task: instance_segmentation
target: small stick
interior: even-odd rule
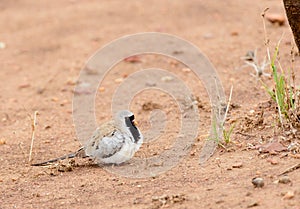
[[[237,130],[236,134],[239,134],[243,136],[252,137],[257,137],[257,135],[254,135],[245,133],[238,131]]]
[[[267,50],[268,60],[271,61],[269,46],[269,43],[270,41],[267,35],[266,25],[265,21],[265,17],[266,13],[269,9],[270,8],[265,8],[262,14],[263,22],[264,34],[265,38],[264,36],[265,40],[265,44],[267,48]]]
[[[32,158],[32,153],[33,145],[35,137],[35,131],[37,123],[36,120],[37,122],[37,117],[38,111],[35,111],[34,113],[34,117],[33,117],[31,126],[32,128],[31,143],[29,157],[28,162],[29,160],[29,164],[31,162]]]
[[[279,176],[284,175],[298,169],[300,169],[300,163],[297,164],[287,169],[283,172],[278,175]]]

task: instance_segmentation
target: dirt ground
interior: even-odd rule
[[[274,105],[269,103],[269,97],[259,81],[249,73],[255,71],[250,67],[239,69],[243,64],[240,58],[245,55],[247,51],[257,49],[260,61],[265,56],[264,33],[261,14],[266,7],[270,8],[269,12],[285,16],[282,2],[278,0],[200,1],[194,0],[182,1],[176,0],[156,1],[121,0],[103,1],[88,0],[84,2],[75,0],[57,1],[14,0],[0,2],[0,42],[4,43],[0,50],[0,87],[1,91],[0,130],[0,208],[252,208],[300,208],[300,171],[296,170],[288,174],[291,181],[286,184],[278,183],[280,173],[299,162],[299,150],[294,153],[284,150],[291,142],[300,141],[295,136],[291,138],[281,134],[276,125]],[[90,56],[107,43],[125,35],[151,31],[168,33],[178,36],[195,44],[210,60],[216,68],[225,90],[227,97],[233,85],[232,106],[228,116],[228,124],[236,124],[229,144],[225,148],[219,147],[214,155],[203,165],[199,166],[199,156],[210,127],[210,107],[206,92],[198,78],[183,65],[163,56],[145,55],[138,58],[138,62],[122,62],[112,69],[103,82],[96,99],[97,118],[99,123],[109,120],[112,96],[120,80],[134,72],[149,67],[157,67],[168,70],[186,82],[198,99],[201,119],[198,136],[188,155],[174,168],[160,175],[149,178],[128,178],[109,172],[105,168],[94,165],[86,159],[75,159],[75,163],[65,161],[63,165],[70,165],[69,170],[55,165],[48,167],[32,167],[28,161],[31,139],[31,121],[34,111],[38,111],[35,141],[32,154],[33,162],[38,162],[60,156],[78,149],[80,145],[76,137],[72,116],[72,106],[73,90],[80,72]],[[143,91],[135,97],[131,105],[142,131],[146,131],[150,125],[148,118],[151,108],[158,107],[165,111],[168,118],[166,130],[160,139],[143,145],[136,156],[140,158],[157,155],[170,146],[179,126],[178,107],[172,97],[155,90]],[[290,53],[293,43],[292,32],[287,24],[280,26],[266,22],[271,52],[284,33],[280,47],[280,64],[286,69],[290,67],[291,58]],[[270,148],[270,153],[259,153],[258,147],[275,140],[280,141],[282,145],[277,152]],[[264,178],[264,187],[255,189],[251,182],[254,177]],[[300,69],[300,56],[295,59],[294,65],[299,85]],[[264,81],[271,86],[273,80],[263,77]],[[265,114],[260,118],[263,109]]]

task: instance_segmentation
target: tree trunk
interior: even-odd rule
[[[283,0],[287,16],[291,29],[292,29],[296,45],[297,45],[299,52],[300,50],[300,0]]]

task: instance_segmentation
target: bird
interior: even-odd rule
[[[128,110],[122,110],[117,113],[115,119],[107,122],[101,125],[96,129],[92,135],[82,147],[75,152],[65,155],[61,157],[50,160],[44,162],[31,164],[33,166],[41,166],[69,158],[73,158],[78,157],[85,158],[87,157],[93,159],[96,163],[113,164],[121,164],[131,159],[141,146],[143,142],[143,136],[140,130],[138,129],[134,114]]]

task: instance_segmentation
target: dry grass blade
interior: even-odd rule
[[[34,118],[33,116],[31,127],[32,129],[31,142],[29,157],[28,162],[29,160],[29,164],[32,160],[32,153],[33,145],[35,137],[35,132],[36,128],[37,120],[38,111],[35,111],[34,114]]]
[[[224,118],[222,124],[224,126],[226,120],[230,105],[232,97],[233,90],[233,86],[231,86],[230,93],[227,105],[226,110],[224,116]]]

